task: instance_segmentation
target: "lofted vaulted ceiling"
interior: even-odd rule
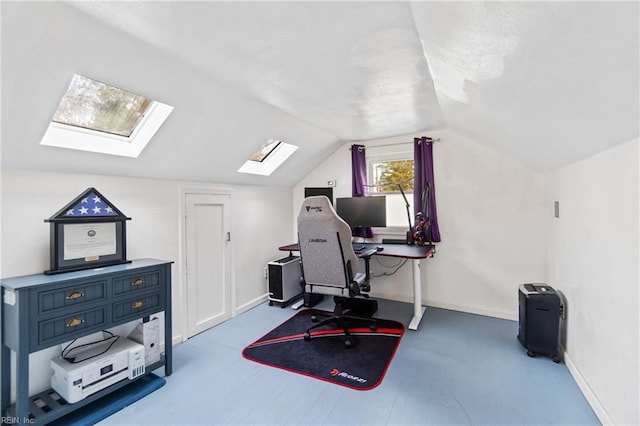
[[[218,2],[196,1],[118,2],[85,1],[64,3],[38,2],[2,3],[2,158],[3,166],[238,183],[292,185],[345,141],[378,139],[447,127],[540,170],[553,169],[637,137],[639,132],[639,2]],[[149,96],[175,107],[174,113],[138,159],[126,159],[39,146],[39,141],[73,72]],[[301,146],[288,162],[268,178],[236,174],[236,170],[256,148],[272,137]]]

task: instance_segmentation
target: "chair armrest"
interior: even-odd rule
[[[358,257],[364,259],[365,263],[365,277],[364,282],[360,285],[360,289],[365,292],[370,292],[370,283],[369,285],[370,277],[370,261],[372,257],[377,251],[375,248],[371,249],[365,250],[358,254]]]

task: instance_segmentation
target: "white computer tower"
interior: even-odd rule
[[[284,258],[273,261],[268,263],[268,297],[271,306],[275,302],[284,305],[302,296],[300,257],[291,255]]]

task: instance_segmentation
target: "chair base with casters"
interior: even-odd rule
[[[311,321],[315,323],[304,332],[304,340],[308,341],[312,339],[311,330],[330,324],[337,324],[343,331],[345,336],[344,343],[346,348],[354,347],[355,343],[348,328],[355,322],[368,324],[370,331],[377,331],[377,320],[369,317],[377,311],[377,301],[373,300],[361,299],[355,300],[355,299],[338,296],[334,296],[335,308],[333,313],[326,315],[320,314],[311,316]],[[360,315],[351,315],[350,312],[355,312]],[[323,321],[318,317],[326,317]],[[361,302],[371,302],[367,304]]]

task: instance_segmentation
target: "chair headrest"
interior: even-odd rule
[[[320,196],[312,196],[305,198],[301,206],[298,216],[298,222],[302,219],[313,218],[314,220],[335,217],[340,219],[335,212],[328,198],[322,195]]]

